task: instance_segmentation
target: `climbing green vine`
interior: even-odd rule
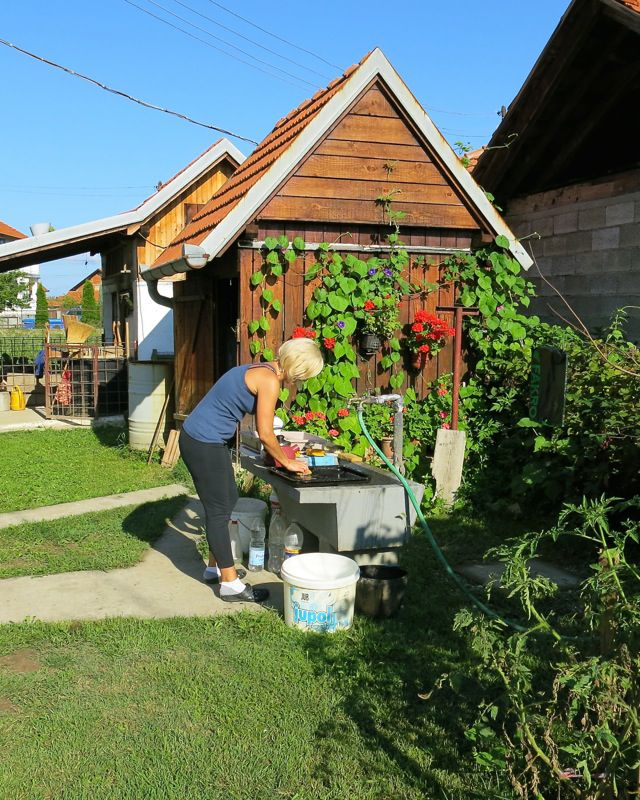
[[[285,236],[266,238],[262,250],[262,265],[249,277],[253,290],[259,293],[260,316],[248,323],[251,353],[272,361],[274,353],[266,344],[268,331],[283,309],[274,289],[278,281],[293,267],[306,284],[315,284],[304,313],[307,327],[296,327],[293,336],[312,336],[323,350],[326,366],[319,376],[306,382],[292,398],[288,389],[281,391],[279,413],[288,424],[335,440],[338,444],[362,456],[368,448],[355,414],[350,411],[346,402],[354,393],[354,380],[359,378],[357,337],[365,333],[376,333],[384,344],[377,364],[387,375],[386,389],[400,392],[407,378],[402,366],[402,350],[415,351],[415,332],[409,324],[403,332],[399,320],[399,306],[409,296],[423,298],[443,284],[456,283],[459,302],[467,308],[477,308],[479,314],[467,317],[465,325],[477,358],[490,362],[531,343],[528,333],[533,322],[521,314],[521,306],[527,306],[534,288],[520,274],[520,266],[506,250],[509,243],[503,236],[496,239],[496,248],[486,248],[475,253],[458,253],[443,261],[439,283],[410,284],[404,277],[412,266],[424,267],[424,257],[411,258],[400,240],[397,222],[386,198],[380,199],[390,220],[389,251],[384,257],[372,256],[365,260],[352,253],[337,252],[327,243],[318,244],[312,252],[300,236],[291,241]],[[446,376],[440,377],[425,399],[419,399],[411,388],[406,391],[405,415],[407,436],[404,455],[411,471],[421,478],[428,474],[427,461],[438,427],[449,427],[450,395]],[[376,410],[368,409],[374,427]]]

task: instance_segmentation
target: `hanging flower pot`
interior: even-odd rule
[[[374,333],[362,333],[360,340],[360,349],[363,354],[370,356],[374,354],[380,350],[382,346],[382,342],[379,336]]]

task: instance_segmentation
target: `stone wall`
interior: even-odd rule
[[[531,245],[540,271],[566,299],[590,328],[605,325],[612,313],[621,306],[640,306],[640,169],[623,174],[512,200],[507,208],[506,219],[518,237],[526,237],[536,231],[542,237],[525,239],[525,246]],[[547,321],[562,322],[554,311],[569,319],[570,313],[553,289],[542,281],[534,264],[528,274],[537,285],[539,296],[530,308]],[[640,339],[640,308],[629,310],[628,335],[633,339]]]

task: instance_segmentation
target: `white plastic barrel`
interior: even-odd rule
[[[231,519],[237,520],[238,524],[238,533],[243,553],[248,554],[250,545],[251,528],[255,521],[259,519],[264,525],[266,517],[267,507],[266,503],[261,500],[254,498],[243,497],[239,498],[231,514]]]
[[[162,412],[167,393],[170,389],[173,364],[165,362],[140,361],[136,362],[131,361],[128,365],[129,431],[129,443],[132,449],[141,450],[148,450]],[[166,436],[171,425],[173,408],[170,402],[160,424],[160,435],[159,442],[163,445],[166,441]]]
[[[285,621],[288,626],[310,631],[333,632],[337,630],[350,628],[353,618],[356,587],[360,572],[358,565],[354,560],[344,556],[328,553],[309,553],[291,557],[284,562],[281,571],[281,576],[284,582],[284,607]]]

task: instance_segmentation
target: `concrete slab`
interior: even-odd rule
[[[194,499],[171,521],[157,543],[135,567],[105,571],[75,572],[49,576],[0,579],[0,624],[36,620],[48,622],[76,620],[94,620],[114,617],[165,618],[181,616],[196,616],[207,617],[247,610],[262,612],[268,607],[282,613],[283,601],[282,581],[273,574],[266,572],[248,573],[248,581],[254,586],[267,587],[270,592],[269,602],[263,606],[242,603],[230,604],[219,599],[218,589],[202,582],[203,562],[196,545],[200,532],[203,511],[200,502]]]
[[[499,583],[505,569],[504,562],[485,562],[478,564],[470,564],[457,566],[455,570],[471,582],[486,585],[494,581]],[[538,559],[532,559],[529,563],[530,573],[535,577],[541,576],[546,577],[561,588],[572,588],[578,585],[580,581],[579,577],[551,563]]]
[[[17,431],[41,429],[69,429],[81,427],[92,427],[102,425],[124,425],[125,420],[122,415],[94,420],[90,418],[58,419],[48,419],[45,415],[44,407],[37,407],[33,408],[27,408],[22,411],[0,411],[0,433]]]
[[[149,502],[188,493],[189,489],[179,484],[172,484],[164,486],[84,500],[0,514],[0,529],[28,522],[37,522],[55,519],[98,511],[105,511],[113,508]]]

